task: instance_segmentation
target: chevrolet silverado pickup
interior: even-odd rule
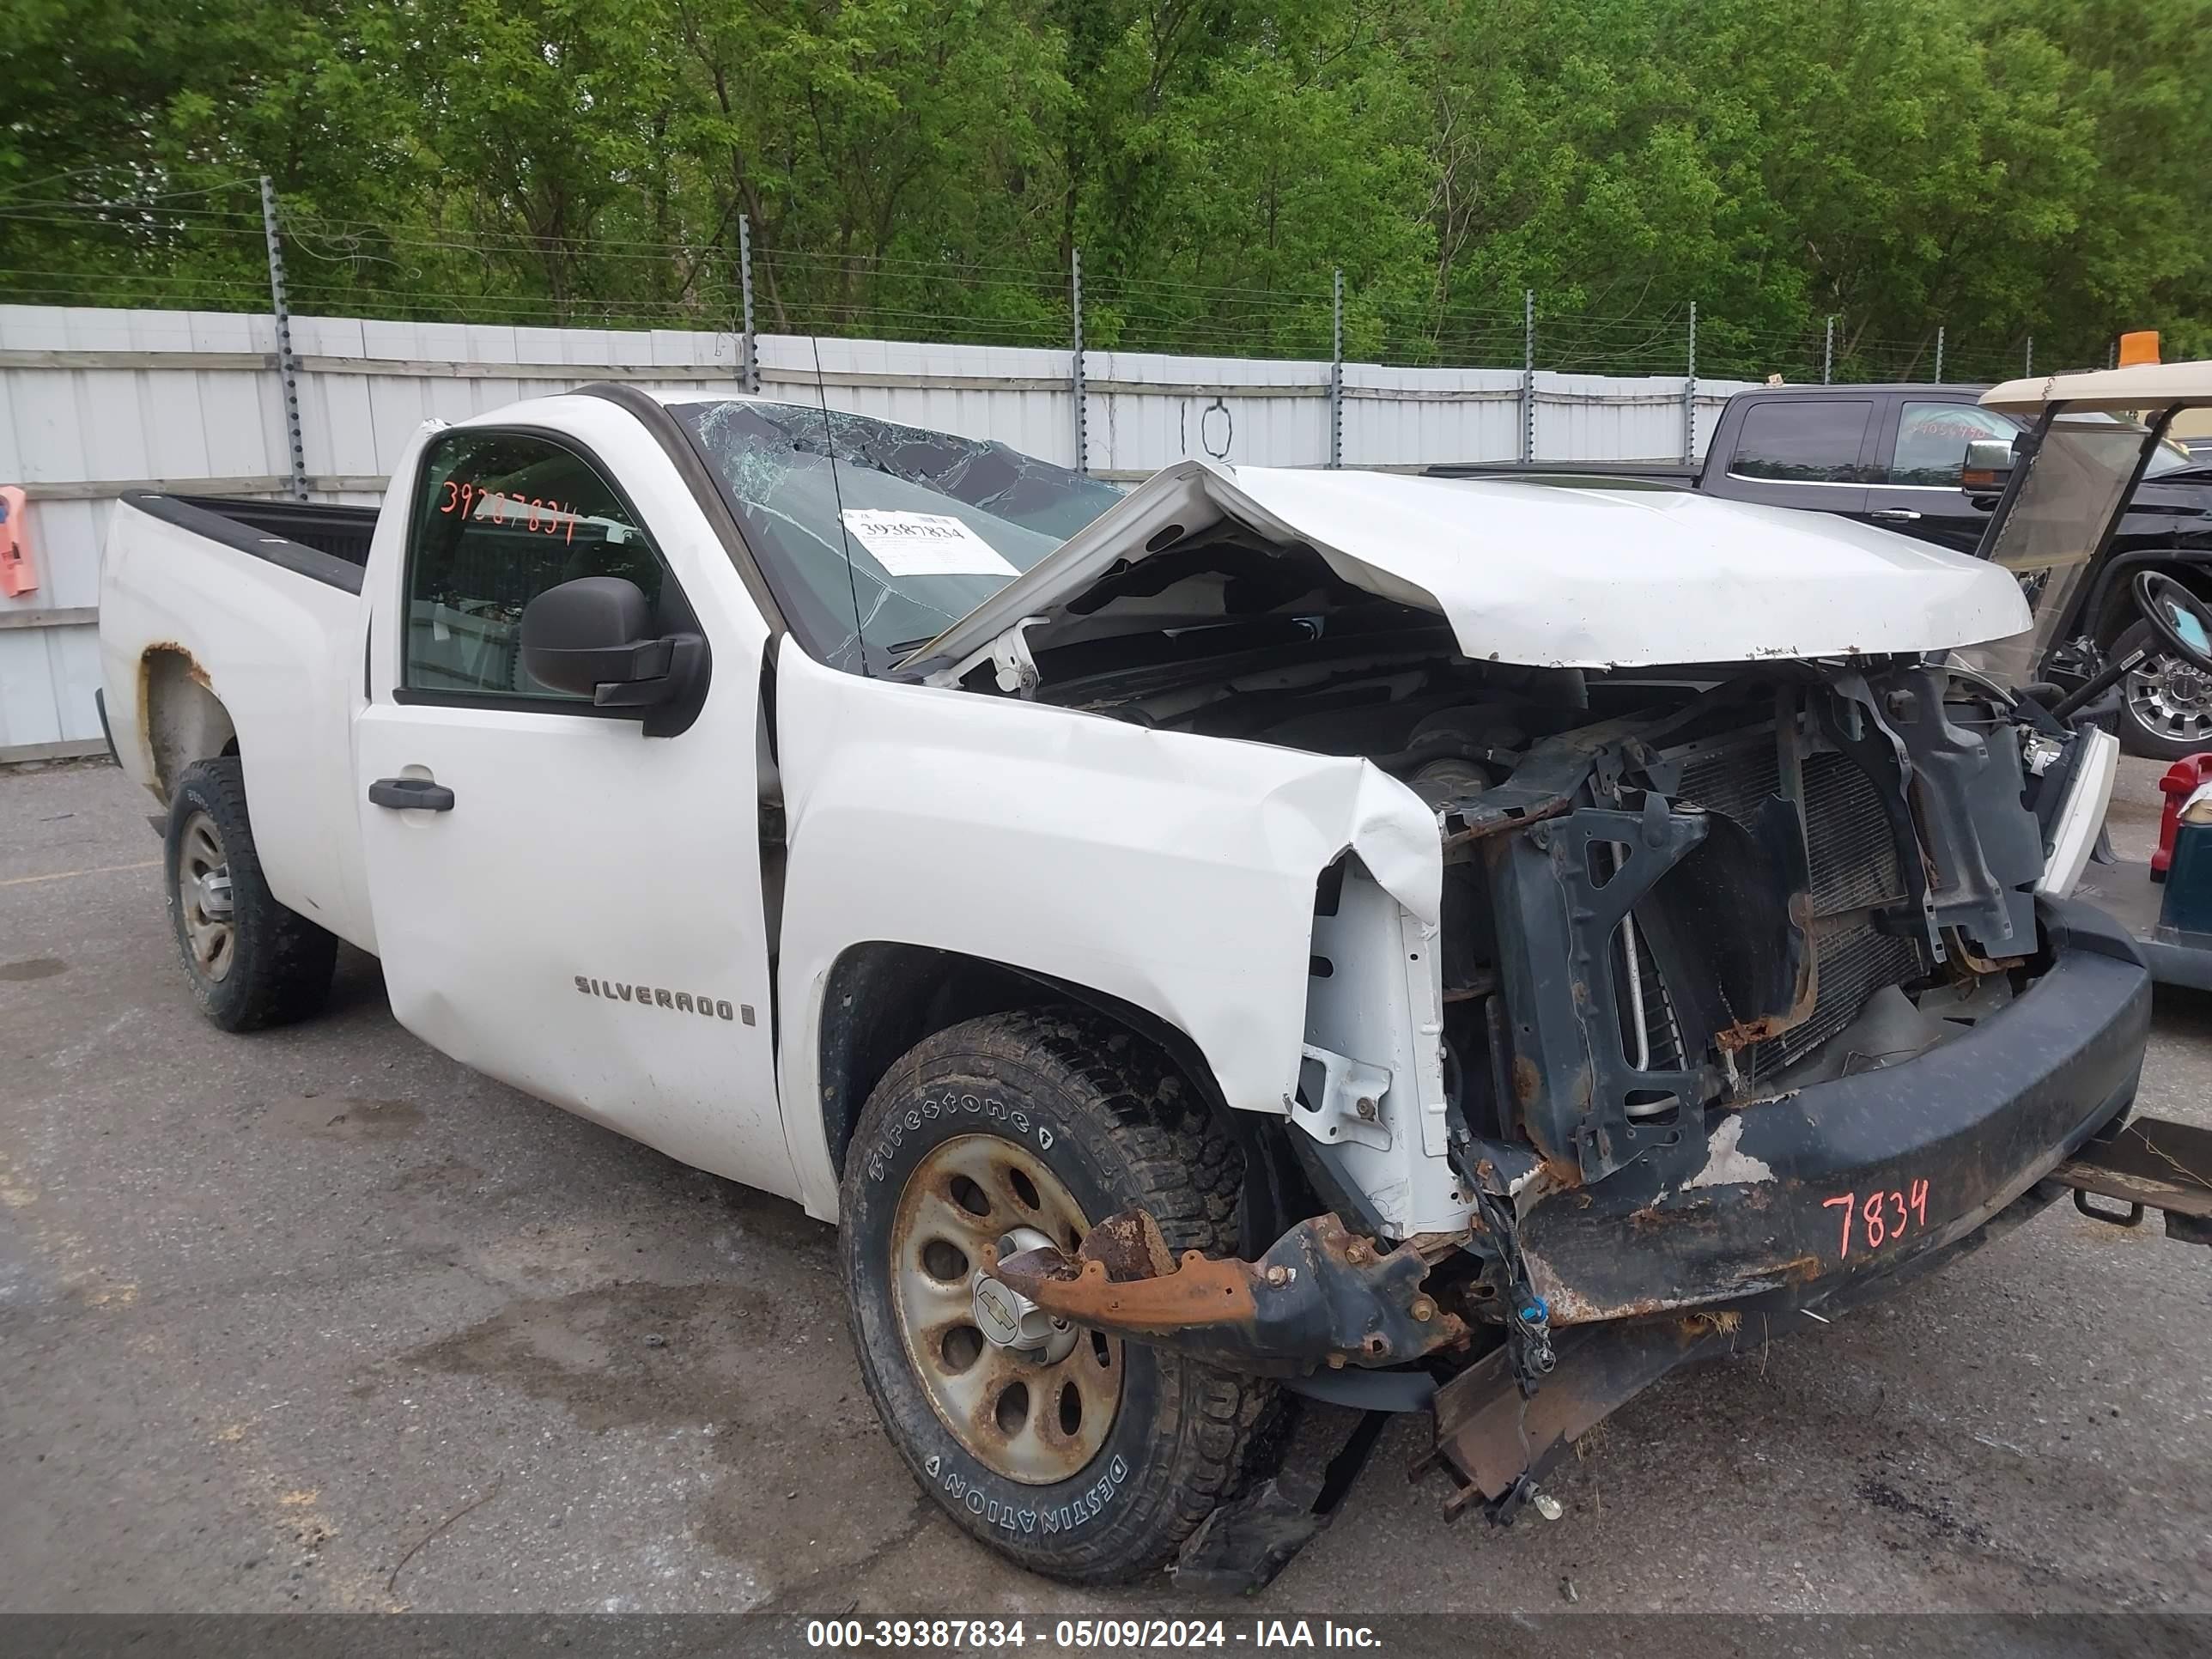
[[[2027,428],[2011,413],[1980,404],[1980,386],[1944,383],[1760,386],[1737,392],[1726,403],[1701,463],[1605,464],[1590,470],[1549,461],[1510,471],[1627,477],[1646,483],[1670,483],[1723,498],[1838,514],[1967,553],[1978,550],[2000,497],[1993,474],[1969,475],[1961,465],[1967,445],[1978,441],[2015,441]],[[2106,580],[2087,592],[2059,641],[2065,648],[2050,672],[2069,688],[2087,678],[2092,659],[2150,647],[2121,682],[2107,719],[2130,752],[2171,761],[2212,746],[2212,677],[2188,656],[2164,649],[2132,599],[2129,577],[2145,570],[2172,576],[2200,598],[2212,599],[2212,453],[2197,455],[2179,441],[2163,441],[2151,453],[2112,536]],[[1457,465],[1431,469],[1437,476],[1482,476],[1509,469]]]
[[[1091,1582],[1235,1554],[1236,1517],[1273,1497],[1277,1413],[1295,1395],[1432,1413],[1449,1501],[1510,1522],[1550,1461],[1620,1400],[1687,1357],[1836,1311],[1975,1245],[2054,1197],[2053,1169],[2129,1111],[2147,1032],[2148,982],[2126,936],[2066,894],[2087,856],[2113,760],[1957,654],[2030,629],[2030,605],[2007,569],[1846,521],[1662,490],[1177,464],[1127,494],[995,445],[774,401],[598,386],[420,431],[379,511],[142,495],[118,512],[103,562],[104,714],[123,768],[162,805],[167,897],[186,980],[209,1018],[239,1031],[312,1014],[343,939],[376,956],[398,1022],[467,1066],[837,1224],[856,1358],[889,1437],[957,1524],[1035,1571]]]

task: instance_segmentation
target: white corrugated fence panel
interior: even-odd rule
[[[1413,466],[1460,462],[1516,460],[1520,453],[1521,373],[1516,369],[1419,368],[1371,364],[1346,364],[1345,371],[1343,459],[1350,466]]]
[[[187,489],[198,480],[265,475],[270,452],[283,452],[283,418],[274,377],[252,368],[10,367],[0,374],[0,482],[38,488],[173,479]],[[273,322],[246,314],[0,306],[0,352],[258,354],[273,349]],[[98,683],[97,636],[91,623],[78,621],[53,625],[0,629],[0,750],[98,738],[92,694]],[[109,499],[32,501],[25,514],[40,586],[24,595],[0,599],[0,613],[78,611],[97,605],[99,550],[114,501]]]
[[[59,488],[72,499],[34,499],[28,516],[42,583],[33,593],[0,602],[0,613],[77,611],[97,605],[99,548],[115,501],[99,489],[165,480],[172,488],[283,490],[290,471],[272,319],[252,314],[0,306],[0,353],[131,353],[120,362],[11,363],[0,370],[0,482]],[[292,320],[306,466],[320,499],[367,501],[423,420],[459,420],[612,373],[647,387],[739,388],[743,342],[730,331],[538,327],[301,316]],[[764,394],[997,441],[1066,465],[1076,460],[1077,425],[1068,350],[763,334],[757,341]],[[1328,459],[1328,363],[1095,350],[1086,353],[1085,457],[1092,471],[1127,477],[1196,455],[1249,465],[1316,465]],[[1342,453],[1346,465],[1399,466],[1518,457],[1521,441],[1520,370],[1346,365]],[[1682,442],[1681,380],[1538,374],[1538,459],[1648,459],[1679,455]],[[88,623],[0,628],[0,750],[95,738],[96,639]],[[1699,447],[1735,382],[1698,382]],[[178,356],[175,368],[145,364],[155,353]]]

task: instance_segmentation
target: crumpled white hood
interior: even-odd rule
[[[1468,658],[1538,666],[1605,668],[1936,650],[2008,637],[2031,627],[2030,612],[2012,576],[2000,567],[1832,515],[1729,502],[1677,489],[1422,477],[1366,471],[1229,467],[1188,460],[1164,470],[908,659],[940,663],[968,657],[1023,617],[1052,615],[1110,568],[1227,520],[1274,542],[1310,544],[1344,580],[1382,597],[1442,613]],[[1050,621],[1030,639],[1050,644]]]

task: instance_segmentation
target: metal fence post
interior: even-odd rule
[[[1944,325],[1939,325],[1935,343],[1935,358],[1933,377],[1935,383],[1942,384],[1943,378],[1946,332]]]
[[[1341,467],[1344,352],[1343,336],[1343,273],[1339,267],[1333,273],[1333,295],[1332,359],[1329,387],[1329,422],[1328,467],[1334,469]]]
[[[739,264],[742,313],[742,383],[747,394],[757,394],[760,390],[749,215],[738,215]]]
[[[1823,385],[1832,384],[1835,317],[1832,313],[1826,316],[1824,336],[1822,380]]]
[[[2033,377],[2033,346],[2032,332],[2026,338],[2022,374],[2024,377]]]
[[[289,452],[289,471],[293,497],[303,502],[308,499],[304,458],[303,435],[297,388],[298,364],[292,349],[289,308],[276,198],[271,178],[262,175],[259,183],[276,333],[276,362],[284,404]]]
[[[1075,437],[1075,471],[1087,474],[1087,421],[1082,299],[1082,285],[1079,246],[1071,250],[1071,291],[1073,326],[1072,387],[1074,403]]]
[[[1536,417],[1535,374],[1535,331],[1533,289],[1524,289],[1524,368],[1521,399],[1522,425],[1520,458],[1524,463],[1534,460]]]
[[[1695,459],[1697,302],[1693,300],[1689,301],[1686,369],[1684,391],[1684,425],[1682,459],[1686,463]]]

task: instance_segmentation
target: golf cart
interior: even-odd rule
[[[1984,393],[1982,404],[2030,422],[2030,431],[2011,446],[1998,441],[1969,446],[1966,477],[2005,488],[1983,544],[1983,553],[2020,577],[2037,617],[2033,633],[1972,653],[1992,677],[2021,688],[2059,724],[2082,732],[2061,764],[2101,773],[2094,787],[2040,792],[2066,821],[2045,825],[2055,866],[2076,879],[2074,891],[2112,914],[2135,937],[2155,981],[2212,990],[2212,753],[2175,762],[2160,785],[2166,798],[2158,850],[2148,862],[2097,856],[2119,744],[2107,733],[2124,686],[2154,654],[2165,654],[2212,681],[2212,607],[2153,563],[2156,555],[2110,551],[2117,523],[2178,411],[2212,406],[2212,362],[2147,365],[2013,380]],[[2150,635],[2132,648],[2100,651],[2088,633],[2119,583],[2126,586]]]

